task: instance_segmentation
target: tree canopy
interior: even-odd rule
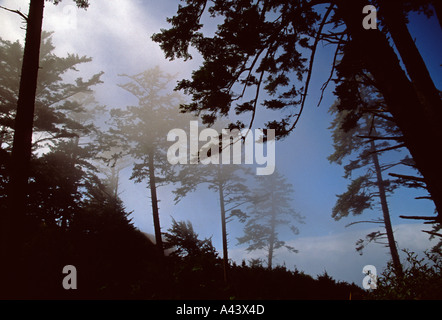
[[[78,8],[87,9],[94,1],[30,0],[29,14],[0,6],[9,15],[18,14],[26,25],[26,42],[0,40],[0,256],[0,299],[277,299],[433,298],[440,296],[441,240],[425,261],[406,250],[407,262],[397,253],[387,198],[403,186],[427,190],[423,198],[432,200],[440,214],[442,206],[442,170],[435,152],[442,144],[440,93],[410,32],[411,12],[423,13],[429,19],[441,18],[441,3],[435,0],[182,0],[175,15],[167,20],[171,26],[153,35],[168,59],[198,59],[201,63],[188,78],[173,83],[176,77],[154,66],[161,62],[151,50],[132,40],[132,28],[114,28],[100,41],[94,38],[94,60],[106,73],[96,71],[91,58],[80,53],[55,53],[76,42],[72,38],[85,36],[83,32],[68,34],[57,24],[64,18],[54,18],[55,32],[41,31],[45,4],[64,6],[56,12]],[[328,273],[338,258],[344,262],[340,279],[362,279],[358,260],[348,261],[351,253],[344,249],[350,233],[335,230],[327,235],[326,223],[352,215],[377,210],[378,199],[383,218],[369,221],[384,224],[386,232],[369,230],[366,242],[386,236],[393,261],[381,272],[376,260],[379,275],[378,292],[364,292],[358,285],[335,280]],[[261,128],[252,141],[242,134],[264,120],[266,128],[275,129],[277,139],[284,139],[297,130],[313,134],[297,141],[308,145],[322,118],[311,117],[311,128],[299,127],[303,112],[314,102],[330,101],[327,87],[337,98],[325,120],[332,120],[332,145],[322,136],[317,146],[324,159],[310,159],[307,150],[289,150],[294,139],[283,141],[277,171],[275,157],[268,175],[256,175],[240,162],[259,167],[264,161],[264,144],[267,139],[267,159],[276,152],[271,132],[265,137]],[[106,12],[120,9],[122,4],[101,1],[77,20],[101,29],[100,18],[119,25]],[[311,87],[318,87],[313,71],[323,45],[330,46],[330,62],[322,88],[312,95]],[[114,50],[126,58],[134,56],[124,44],[118,51],[106,41],[118,34],[129,38],[146,60],[114,59]],[[134,18],[136,26],[145,29],[145,7],[130,2],[122,16]],[[435,226],[428,234],[441,237],[440,215],[400,216],[409,219],[421,219]],[[329,147],[335,148],[328,160],[345,167],[308,172],[327,157]],[[297,237],[304,219],[299,210],[314,227]],[[415,225],[403,227],[408,238],[420,234]],[[333,175],[342,170],[348,183],[347,191],[339,189],[344,181]],[[370,28],[366,28],[364,8],[371,4]],[[152,213],[154,238],[144,219],[147,213]],[[290,264],[292,258],[305,267],[307,273]],[[315,277],[312,270],[318,266],[325,271]],[[364,240],[357,241],[357,250],[365,246]],[[86,36],[83,43],[90,45],[92,37]],[[333,208],[333,191],[339,193]],[[75,31],[87,29],[79,22]],[[144,11],[134,17],[132,9]],[[340,250],[329,250],[337,242]]]
[[[212,124],[217,117],[228,115],[231,110],[238,114],[251,112],[249,124],[238,120],[231,127],[252,126],[259,103],[267,109],[284,111],[280,119],[268,121],[266,127],[276,129],[277,137],[283,138],[293,131],[300,118],[306,102],[316,52],[319,41],[336,45],[336,54],[331,70],[330,80],[336,74],[337,90],[337,94],[341,99],[343,107],[353,111],[352,116],[363,113],[357,106],[357,92],[350,87],[356,85],[355,76],[371,77],[371,82],[383,96],[389,113],[403,134],[404,144],[409,150],[439,211],[442,211],[442,189],[437,181],[442,178],[442,171],[432,155],[432,150],[441,146],[430,141],[442,141],[442,131],[438,125],[441,119],[442,102],[417,48],[411,40],[406,24],[406,13],[416,10],[431,14],[429,7],[435,1],[371,1],[378,10],[379,28],[367,30],[362,26],[366,1],[296,1],[288,3],[277,1],[213,1],[189,0],[178,8],[177,14],[168,20],[171,26],[152,36],[153,40],[159,43],[167,58],[192,58],[189,48],[193,48],[204,58],[200,68],[192,73],[191,79],[183,79],[176,88],[192,96],[192,102],[182,105],[182,110],[200,115],[204,123]],[[203,15],[222,20],[213,33],[203,31]],[[405,71],[401,66],[394,48],[398,49],[400,57],[405,63]],[[259,99],[262,89],[271,99]],[[339,54],[343,56],[339,63],[336,58]],[[393,44],[388,41],[388,36],[392,36]],[[406,72],[411,75],[411,80],[407,77]]]

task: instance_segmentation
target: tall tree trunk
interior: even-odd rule
[[[379,30],[365,30],[362,25],[363,16],[362,9],[366,4],[364,0],[357,0],[347,1],[342,0],[337,1],[339,13],[343,19],[351,36],[353,49],[358,53],[364,63],[367,70],[372,74],[384,97],[389,111],[403,134],[405,143],[426,183],[427,188],[438,211],[437,221],[442,222],[442,172],[440,161],[435,155],[435,150],[442,150],[442,129],[440,125],[442,119],[432,117],[427,113],[418,96],[415,89],[401,68],[397,57],[394,51],[390,46],[384,34]],[[434,114],[439,113],[435,110]]]
[[[274,253],[275,234],[276,224],[276,212],[274,204],[273,191],[271,197],[272,204],[272,208],[271,219],[270,224],[271,222],[271,228],[269,240],[269,244],[268,261],[268,270],[272,269],[272,264]]]
[[[113,197],[116,199],[118,199],[119,189],[119,179],[120,169],[118,169],[114,168],[114,171],[112,173],[114,181],[113,192]]]
[[[152,208],[153,221],[154,225],[155,237],[156,245],[164,255],[163,243],[162,240],[160,222],[159,215],[158,202],[156,186],[155,168],[154,163],[154,156],[153,152],[150,152],[149,157],[148,163],[149,171],[149,183],[151,196]]]
[[[79,143],[80,137],[76,134],[72,140],[72,151],[70,155],[71,159],[70,170],[75,171],[75,166],[77,163],[78,157],[79,157],[78,153]],[[73,214],[72,210],[69,214],[69,209],[68,211],[64,211],[61,220],[61,226],[62,230],[67,230],[68,226],[68,221],[72,221],[74,212]],[[77,192],[77,189],[74,191]]]
[[[383,216],[384,223],[388,240],[388,244],[393,263],[394,268],[398,276],[402,278],[403,272],[402,267],[399,256],[393,232],[387,200],[383,177],[382,176],[382,171],[379,162],[378,154],[376,152],[376,146],[373,140],[370,142],[372,155],[371,155],[375,170],[381,205]]]
[[[16,298],[25,297],[31,284],[28,277],[32,267],[24,265],[21,255],[24,239],[25,215],[27,199],[27,190],[32,143],[32,134],[39,61],[44,4],[44,0],[30,0],[23,60],[18,97],[12,153],[9,166],[10,175],[7,193],[7,210],[1,213],[1,248],[2,260],[0,269],[1,293],[8,298]]]
[[[224,282],[228,282],[228,272],[229,266],[227,234],[225,204],[223,183],[219,182],[218,185],[219,196],[220,206],[221,218],[222,234],[223,256],[223,276]],[[221,173],[219,170],[219,175],[221,175]],[[221,178],[220,176],[218,180],[222,179]]]
[[[442,30],[442,2],[439,0],[433,0],[432,4],[433,6],[435,14],[436,12],[436,17],[438,18],[439,24]]]
[[[39,57],[44,6],[44,0],[31,0],[30,5],[28,18],[23,60],[20,83],[15,124],[11,163],[11,173],[9,185],[10,209],[15,216],[24,215],[26,206],[26,202],[27,186],[29,174],[29,166],[32,148],[32,134],[38,73],[39,65]]]
[[[384,16],[386,25],[398,50],[412,83],[416,89],[419,98],[422,104],[425,108],[425,112],[431,117],[437,119],[442,119],[442,101],[440,98],[439,93],[429,73],[424,61],[411,36],[407,27],[405,17],[402,11],[401,5],[394,1],[384,1],[381,7],[380,13]]]

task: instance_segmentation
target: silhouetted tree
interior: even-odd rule
[[[289,228],[294,234],[298,234],[300,230],[293,224],[294,222],[303,223],[303,217],[292,208],[293,186],[277,171],[271,175],[265,176],[257,176],[258,186],[252,191],[253,203],[248,214],[247,222],[244,229],[244,236],[237,238],[239,244],[248,243],[247,251],[253,251],[263,249],[267,251],[267,266],[271,270],[274,255],[276,250],[284,247],[293,252],[298,252],[295,248],[286,244],[281,238],[278,231],[284,226]]]
[[[37,86],[37,78],[40,65],[39,61],[44,5],[44,0],[30,0],[29,12],[27,16],[17,11],[25,20],[27,25],[25,43],[22,66],[20,76],[20,83],[14,125],[14,138],[11,157],[13,165],[11,169],[8,191],[9,214],[10,216],[5,219],[6,229],[9,229],[23,218],[26,200],[26,190],[28,174],[29,162],[31,158],[33,123]],[[87,8],[88,4],[87,0],[76,0],[77,7]],[[61,2],[56,0],[55,4]]]
[[[198,234],[194,230],[190,221],[177,221],[172,218],[172,226],[169,228],[167,233],[165,233],[166,248],[173,250],[171,255],[190,258],[210,254],[213,258],[217,258],[217,254],[210,238],[202,240],[198,239]]]
[[[379,19],[386,27],[380,31],[372,33],[363,30],[356,14],[351,15],[361,6],[363,1],[353,1],[349,6],[340,8],[345,23],[351,35],[351,41],[343,46],[344,59],[337,68],[340,79],[351,79],[356,80],[355,75],[362,75],[365,79],[364,70],[370,73],[371,84],[375,86],[383,96],[387,110],[391,113],[392,119],[403,134],[403,143],[408,148],[417,168],[423,176],[423,180],[439,213],[442,207],[441,188],[436,182],[441,175],[441,167],[436,164],[437,160],[431,155],[433,148],[440,148],[433,143],[432,139],[441,135],[441,131],[436,124],[441,116],[441,99],[434,99],[433,93],[428,93],[434,85],[430,85],[425,94],[418,86],[421,79],[414,78],[410,80],[400,66],[396,54],[385,38],[387,28],[400,53],[402,60],[413,61],[419,69],[420,76],[424,76],[427,71],[425,65],[417,61],[418,57],[414,54],[419,54],[414,43],[407,42],[406,46],[410,46],[407,50],[403,50],[404,41],[393,35],[399,24],[404,34],[399,35],[406,37],[407,27],[403,16],[408,13],[404,2],[392,1],[377,1]],[[338,96],[341,100],[345,100],[346,109],[353,109],[355,113],[362,112],[358,107],[357,90],[352,90],[357,84],[347,86],[347,93],[343,90]],[[424,1],[419,4],[413,1],[416,9],[420,10],[428,6],[431,1]],[[427,106],[428,101],[437,101],[431,107]],[[406,66],[407,72],[411,72],[412,66]],[[440,221],[440,214],[433,220]],[[433,82],[427,77],[425,81]],[[395,31],[391,28],[395,24]],[[414,67],[414,72],[418,71]]]
[[[328,159],[332,162],[342,164],[344,159],[356,154],[356,159],[351,159],[345,167],[345,173],[344,177],[352,180],[346,192],[337,196],[338,198],[331,215],[336,221],[351,214],[359,215],[368,209],[373,209],[373,203],[377,197],[381,205],[382,218],[378,220],[372,220],[367,222],[383,224],[385,228],[385,233],[379,231],[371,233],[367,236],[368,241],[378,241],[386,237],[392,260],[398,275],[402,273],[402,269],[394,236],[387,199],[388,195],[392,194],[398,185],[390,179],[383,178],[383,172],[402,163],[406,163],[405,159],[393,163],[381,164],[379,157],[382,153],[392,149],[391,141],[401,141],[402,136],[395,125],[389,120],[366,114],[359,120],[356,127],[348,131],[342,129],[346,115],[346,111],[338,112],[339,106],[339,101],[329,109],[336,116],[332,123],[334,147],[335,151]],[[364,241],[359,239],[357,250],[361,252],[364,247]],[[354,173],[361,169],[365,169],[360,176],[353,178]],[[376,100],[371,100],[373,110],[380,110],[376,105]]]
[[[14,127],[14,135],[12,152],[11,156],[13,165],[10,170],[10,177],[8,185],[8,205],[5,220],[2,224],[5,228],[3,233],[8,234],[2,239],[2,243],[12,236],[6,231],[23,223],[25,211],[29,163],[31,158],[32,138],[32,133],[38,72],[39,66],[39,56],[44,5],[44,0],[31,0],[28,15],[26,19],[27,27],[19,90]]]
[[[102,73],[97,73],[87,80],[80,77],[73,82],[64,81],[64,75],[74,72],[79,64],[90,62],[91,58],[70,54],[65,57],[55,56],[50,32],[42,32],[42,37],[40,63],[41,68],[39,74],[36,92],[35,109],[33,124],[33,133],[32,150],[34,155],[42,152],[61,143],[69,144],[69,141],[78,145],[81,137],[85,137],[83,144],[88,143],[89,157],[93,157],[91,152],[94,148],[90,143],[93,139],[92,133],[97,133],[93,123],[94,115],[98,110],[97,103],[93,98],[92,87],[100,83],[100,77]],[[18,41],[12,42],[1,40],[0,49],[0,56],[1,62],[4,67],[0,80],[1,105],[0,116],[0,148],[3,155],[2,160],[2,183],[3,195],[6,195],[6,185],[12,169],[16,165],[10,158],[13,142],[14,120],[19,89],[20,73],[22,61],[23,48]],[[75,153],[70,155],[75,158]],[[75,151],[76,147],[70,150]]]
[[[19,14],[27,23],[25,42],[21,67],[19,88],[17,98],[17,107],[13,124],[14,133],[9,170],[9,176],[7,192],[7,207],[1,218],[1,251],[9,257],[1,274],[10,274],[14,268],[10,266],[10,262],[15,261],[15,256],[21,250],[22,238],[19,226],[25,223],[25,215],[27,190],[32,149],[32,140],[35,104],[37,89],[37,80],[39,68],[42,25],[44,6],[44,0],[31,0],[29,7],[29,12],[27,16],[17,10],[5,9]],[[10,286],[11,292],[15,293],[24,284],[21,279],[17,279],[13,276],[5,278],[5,286]],[[87,7],[87,1],[81,0],[76,0],[78,7]]]
[[[131,165],[132,161],[129,157],[122,157],[123,149],[116,147],[109,148],[111,149],[100,152],[97,156],[99,161],[95,164],[102,174],[104,174],[107,187],[109,188],[109,192],[115,196],[115,198],[119,198],[120,173],[123,169]]]
[[[25,282],[30,284],[26,291],[20,293],[20,298],[83,298],[109,298],[152,297],[161,291],[155,279],[159,280],[162,276],[157,268],[161,269],[157,252],[152,244],[138,231],[133,226],[120,200],[113,195],[98,177],[94,168],[88,161],[91,157],[88,149],[80,147],[72,139],[65,142],[59,142],[43,155],[33,158],[31,162],[26,221],[22,228],[24,246],[17,256],[16,271]],[[62,289],[60,276],[62,267],[69,264],[74,265],[81,274],[78,291],[74,292]],[[0,294],[2,298],[11,298],[16,296],[1,286]]]
[[[174,192],[176,196],[175,200],[177,204],[180,200],[190,192],[195,191],[200,184],[207,184],[209,189],[218,193],[218,197],[220,208],[222,232],[223,254],[224,282],[228,280],[228,269],[229,265],[228,254],[227,225],[227,220],[232,213],[238,214],[240,206],[250,201],[247,199],[248,188],[245,184],[246,180],[242,175],[248,171],[238,165],[215,164],[199,165],[197,167],[190,165],[186,166],[180,171],[177,179],[181,184]]]
[[[184,111],[202,114],[204,123],[213,123],[218,116],[226,116],[232,108],[238,113],[251,112],[250,127],[254,120],[262,87],[272,99],[263,101],[262,105],[271,110],[287,110],[288,114],[281,119],[267,122],[267,127],[275,128],[278,137],[284,137],[294,130],[302,113],[306,101],[316,50],[320,41],[337,45],[337,53],[343,53],[352,63],[346,64],[347,74],[338,74],[338,82],[348,78],[348,74],[368,71],[372,76],[372,81],[383,96],[394,121],[402,132],[404,144],[409,150],[425,182],[438,211],[442,212],[442,169],[432,150],[441,148],[442,132],[440,125],[442,118],[442,102],[414,43],[408,35],[405,16],[412,10],[424,10],[437,1],[393,1],[383,0],[327,1],[303,0],[287,3],[276,1],[217,1],[212,2],[195,0],[179,7],[176,15],[168,20],[172,27],[152,36],[154,41],[159,42],[167,58],[192,58],[188,47],[193,46],[203,57],[202,67],[192,73],[192,79],[180,81],[177,87],[193,97],[192,102],[182,106]],[[373,3],[378,10],[379,28],[365,30],[361,22],[365,17],[362,7]],[[215,32],[207,36],[202,31],[202,16],[206,13],[221,20]],[[393,44],[397,48],[408,72],[413,73],[410,80],[401,66]],[[347,91],[345,95],[349,98],[354,97],[355,92]],[[234,126],[245,127],[244,123],[238,121]],[[335,62],[332,68],[330,80],[335,72]],[[356,108],[355,104],[347,104],[348,109]],[[307,50],[311,51],[310,57],[304,57]],[[245,91],[255,88],[251,95]],[[390,44],[388,36],[392,38],[394,43]],[[296,80],[304,82],[302,87]]]
[[[65,80],[64,76],[74,74],[80,64],[89,63],[92,59],[85,56],[81,57],[75,54],[68,54],[66,58],[55,55],[51,32],[42,32],[42,37],[39,75],[36,92],[35,109],[33,124],[33,136],[32,147],[34,152],[50,143],[68,139],[73,139],[83,135],[90,134],[93,129],[93,114],[99,112],[97,104],[93,97],[92,88],[101,83],[100,79],[102,72],[95,74],[88,81],[79,76],[75,81],[69,82]],[[0,40],[0,57],[4,71],[1,76],[0,81],[1,106],[0,115],[0,134],[1,148],[7,151],[11,151],[13,142],[14,124],[18,95],[23,48],[18,41],[13,43],[9,41]]]
[[[122,75],[130,81],[119,86],[132,94],[137,100],[138,105],[130,106],[125,110],[115,109],[111,111],[113,126],[109,132],[113,137],[114,143],[120,139],[118,147],[122,148],[124,154],[130,155],[136,161],[133,168],[131,179],[138,183],[147,180],[149,185],[156,242],[159,249],[163,250],[158,202],[157,188],[162,185],[172,183],[175,169],[167,160],[167,149],[170,145],[166,138],[169,131],[174,128],[184,128],[189,125],[188,117],[179,114],[178,105],[182,100],[180,95],[171,91],[170,83],[173,79],[172,75],[164,73],[158,66],[132,76]]]
[[[377,277],[377,289],[371,291],[368,295],[367,299],[388,300],[438,300],[442,299],[442,260],[440,252],[433,253],[425,252],[421,258],[415,253],[408,250],[403,250],[406,256],[403,263],[404,267],[403,274],[398,275],[395,267],[392,263],[388,263],[387,268]]]
[[[172,251],[168,258],[173,262],[173,275],[175,279],[174,295],[178,298],[197,299],[204,299],[219,298],[224,289],[223,283],[220,276],[222,267],[221,259],[218,258],[218,254],[212,244],[211,238],[199,239],[190,221],[175,221],[173,218],[172,225],[165,234],[165,246]]]

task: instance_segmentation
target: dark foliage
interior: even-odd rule
[[[190,223],[175,221],[166,236],[170,247],[174,247],[177,251],[168,258],[173,275],[173,294],[166,298],[173,299],[261,299],[270,300],[293,299],[350,299],[350,293],[353,299],[362,298],[364,291],[356,285],[336,281],[325,273],[315,279],[298,270],[292,271],[283,266],[278,266],[270,270],[262,265],[260,261],[246,265],[245,260],[240,266],[234,263],[229,266],[229,283],[224,283],[222,276],[222,260],[218,257],[210,239],[199,240]]]
[[[3,218],[0,253],[7,268],[0,268],[2,282],[0,298],[65,299],[347,299],[365,298],[365,292],[356,285],[336,281],[325,272],[315,278],[297,270],[292,271],[283,266],[265,269],[259,261],[229,265],[229,278],[223,277],[228,262],[225,224],[223,232],[224,261],[220,259],[210,239],[199,240],[190,223],[175,222],[166,237],[172,253],[166,257],[147,237],[134,227],[116,192],[100,180],[93,165],[89,162],[97,151],[79,147],[81,135],[90,135],[93,128],[73,119],[75,114],[86,112],[81,103],[66,98],[89,91],[91,86],[100,83],[101,72],[85,81],[79,78],[72,84],[62,83],[62,75],[77,64],[87,62],[90,58],[73,55],[61,59],[51,54],[53,48],[49,34],[40,34],[44,0],[32,0],[25,46],[33,47],[32,62],[20,71],[22,48],[18,42],[0,41],[0,107],[0,210],[15,219]],[[392,119],[404,133],[404,145],[409,148],[438,208],[442,208],[441,169],[432,152],[433,143],[440,142],[440,98],[429,111],[415,112],[417,106],[424,110],[434,102],[432,93],[425,89],[427,77],[411,68],[418,59],[411,54],[406,56],[407,38],[397,37],[396,28],[401,27],[410,9],[430,14],[429,3],[437,9],[435,1],[403,1],[404,5],[393,11],[387,1],[370,1],[379,5],[383,33],[389,31],[410,76],[409,81],[385,35],[380,31],[369,34],[360,30],[360,8],[364,1],[317,1],[332,4],[323,15],[313,8],[316,1],[212,1],[213,6],[206,8],[208,1],[188,0],[170,20],[171,28],[155,35],[153,39],[160,43],[168,58],[191,58],[188,46],[193,46],[203,57],[205,63],[187,80],[179,81],[177,88],[192,96],[191,102],[182,106],[182,111],[195,113],[207,124],[213,124],[219,116],[226,116],[232,110],[238,114],[251,113],[250,128],[259,103],[268,110],[285,111],[285,115],[267,123],[267,127],[276,129],[278,138],[287,136],[296,126],[305,103],[316,47],[320,39],[337,45],[337,52],[343,56],[339,65],[333,64],[330,80],[335,70],[339,79],[335,94],[342,99],[338,110],[348,112],[342,126],[345,132],[353,129],[367,109],[358,94],[357,81],[365,75],[383,95]],[[390,265],[379,281],[379,290],[368,297],[394,299],[424,299],[441,297],[440,262],[435,255],[428,256],[433,264],[426,264],[409,253],[409,266],[401,277],[396,276]],[[212,17],[224,17],[212,38],[201,34],[201,16],[207,10]],[[63,288],[63,268],[72,264],[78,271],[78,288],[70,291]],[[358,214],[369,206],[367,197],[359,197],[352,213]],[[220,203],[224,203],[223,185],[228,177],[224,174],[212,188],[220,193]],[[21,143],[11,155],[12,136],[19,131],[23,137]],[[154,142],[144,140],[144,146],[135,150],[143,156],[154,146]],[[135,168],[134,178],[147,178],[140,162]],[[43,154],[34,151],[50,140],[49,151]],[[44,133],[43,138],[32,145],[32,132]],[[7,206],[5,196],[8,183],[13,186],[10,190],[11,205]],[[178,190],[184,193],[194,189],[199,180]],[[89,0],[74,0],[79,8],[88,8]],[[327,21],[335,24],[327,37],[323,28]],[[235,182],[228,191],[243,191],[241,185]],[[269,100],[258,99],[262,90],[268,94]],[[230,126],[244,128],[246,124],[238,121]],[[382,19],[398,12],[398,19]],[[17,117],[25,106],[26,118]],[[19,77],[24,81],[18,97]],[[347,30],[340,36],[340,29],[345,23]],[[225,211],[222,204],[222,220],[226,222]],[[428,97],[430,102],[420,101],[420,96]],[[41,46],[40,64],[37,53]],[[11,294],[6,288],[17,290]],[[56,5],[62,0],[51,0]],[[310,53],[310,65],[306,57]],[[348,169],[357,165],[354,161]]]
[[[180,6],[176,15],[168,20],[172,27],[168,30],[163,29],[152,37],[154,41],[159,42],[167,58],[172,59],[177,58],[192,59],[188,46],[194,47],[204,57],[204,62],[200,69],[193,72],[191,80],[183,80],[179,82],[177,88],[192,96],[192,102],[182,106],[182,111],[195,113],[201,116],[203,123],[212,124],[218,116],[227,116],[230,109],[234,109],[237,114],[256,111],[261,86],[273,99],[261,103],[267,108],[273,110],[292,108],[300,103],[303,88],[297,88],[298,83],[289,76],[294,73],[299,82],[305,73],[307,59],[303,57],[302,51],[311,47],[310,38],[315,32],[313,27],[319,19],[319,15],[313,11],[311,6],[299,4],[285,4],[278,1],[267,1],[262,4],[251,1],[215,1],[211,7],[209,1],[187,1],[186,6]],[[207,37],[200,31],[203,26],[200,20],[206,8],[211,17],[224,17],[224,23],[219,25],[213,37]],[[291,124],[274,121],[272,126],[278,126],[279,133]],[[246,91],[251,91],[250,99],[246,100]],[[245,125],[239,122],[239,126]]]
[[[419,51],[408,30],[407,22],[409,13],[415,11],[430,16],[435,12],[440,20],[440,1],[395,0],[312,1],[302,0],[285,2],[281,1],[222,0],[214,1],[189,0],[180,5],[175,16],[167,19],[171,26],[153,35],[152,39],[159,43],[167,59],[192,58],[190,48],[194,49],[204,58],[199,68],[193,72],[191,78],[180,81],[175,87],[191,97],[192,101],[181,106],[183,111],[199,115],[205,123],[210,124],[234,111],[238,114],[250,114],[250,121],[237,120],[235,127],[252,126],[260,105],[266,109],[276,111],[276,120],[269,114],[265,127],[276,130],[277,140],[286,137],[295,129],[305,106],[317,48],[320,43],[332,44],[337,47],[329,78],[323,86],[321,94],[333,79],[337,84],[334,94],[341,99],[339,111],[348,111],[341,127],[346,131],[353,129],[362,115],[368,112],[361,100],[357,90],[361,77],[377,88],[385,100],[384,109],[391,113],[391,119],[403,133],[402,146],[408,148],[425,182],[438,211],[442,211],[442,189],[439,182],[442,176],[442,170],[432,151],[441,147],[436,143],[442,142],[440,128],[442,101]],[[380,24],[376,30],[365,30],[360,23],[364,17],[362,8],[367,4],[375,5]],[[213,18],[220,20],[214,32],[209,32],[202,23]],[[271,98],[266,100],[259,95],[266,94]]]
[[[288,299],[348,299],[351,293],[353,299],[362,297],[364,291],[356,285],[336,281],[325,274],[315,278],[298,271],[291,271],[279,266],[271,270],[259,265],[248,266],[244,263],[240,266],[235,264],[231,265],[231,280],[225,284],[222,275],[222,263],[209,239],[199,240],[189,223],[176,223],[168,235],[169,245],[177,249],[176,253],[164,258],[156,247],[140,232],[132,226],[119,202],[96,190],[95,198],[83,203],[83,207],[76,212],[67,231],[55,224],[50,225],[35,217],[30,222],[22,258],[16,264],[30,285],[20,298],[41,299]],[[74,265],[78,272],[78,288],[74,290],[63,290],[62,281],[65,276],[62,272],[64,265]],[[2,298],[9,299],[8,293],[0,292]]]
[[[377,289],[372,291],[367,297],[370,299],[403,300],[437,300],[442,299],[442,257],[440,253],[433,253],[425,252],[425,258],[420,258],[416,253],[404,250],[407,256],[404,262],[404,275],[398,276],[391,262],[382,274],[378,279],[377,284]]]
[[[354,284],[349,284],[345,282],[340,282],[333,279],[326,272],[322,275],[318,275],[316,279],[297,270],[291,271],[283,266],[278,266],[270,270],[263,266],[246,266],[244,262],[242,266],[233,266],[231,271],[233,284],[234,298],[241,299],[289,300],[317,299],[338,300],[361,299],[365,292],[359,287]]]
[[[134,228],[119,199],[107,193],[106,188],[94,174],[83,169],[69,157],[62,148],[32,161],[30,191],[28,195],[28,212],[20,231],[23,236],[19,259],[13,262],[16,273],[23,276],[23,289],[18,296],[11,296],[9,292],[0,291],[0,298],[62,299],[83,298],[130,298],[153,297],[158,294],[159,286],[151,286],[152,282],[161,283],[161,258],[154,245],[140,232]],[[74,265],[78,271],[78,290],[65,290],[61,284],[65,275],[61,272],[66,265]],[[157,288],[150,291],[145,288]]]

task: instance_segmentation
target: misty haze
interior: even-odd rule
[[[437,150],[442,149],[442,104],[441,97],[442,7],[439,0],[291,1],[207,1],[1,0],[0,7],[0,203],[1,299],[69,299],[214,300],[339,300],[442,299],[442,168]],[[178,306],[179,315],[211,316],[224,310],[225,314],[265,314],[265,304],[219,308],[186,304]]]

